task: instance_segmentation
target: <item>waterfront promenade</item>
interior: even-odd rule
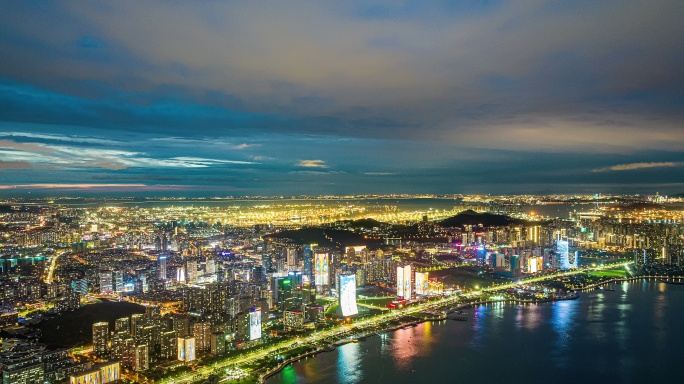
[[[288,364],[312,354],[321,352],[369,334],[389,331],[411,324],[432,320],[442,320],[445,314],[438,316],[436,310],[449,311],[462,309],[468,306],[481,304],[490,300],[478,300],[483,294],[496,292],[518,287],[523,284],[552,280],[561,277],[587,272],[625,267],[628,263],[619,263],[589,268],[553,273],[489,287],[474,291],[464,292],[445,297],[432,298],[406,308],[386,312],[358,320],[350,324],[345,324],[307,334],[261,347],[238,356],[231,357],[209,365],[197,367],[194,371],[168,376],[157,383],[191,383],[200,382],[211,375],[223,376],[223,372],[229,369],[239,368],[249,373],[251,380],[261,382]],[[421,313],[425,314],[434,313],[433,317],[415,317]],[[271,366],[270,361],[279,361]],[[220,382],[230,382],[225,379]],[[401,319],[407,319],[404,323]]]

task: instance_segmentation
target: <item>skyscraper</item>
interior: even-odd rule
[[[142,344],[135,347],[135,351],[134,370],[138,372],[140,371],[149,370],[149,350],[148,345]]]
[[[160,280],[165,281],[166,281],[167,277],[167,255],[165,254],[160,254],[158,258],[158,276]]]
[[[107,356],[108,351],[109,331],[109,326],[108,322],[100,322],[92,324],[93,346],[93,353],[98,356],[101,357]]]

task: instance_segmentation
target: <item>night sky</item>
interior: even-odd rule
[[[181,195],[191,196],[386,193],[684,193],[684,0],[524,1],[379,2],[355,1],[200,1],[6,1],[0,13],[0,191],[3,195],[40,194]]]

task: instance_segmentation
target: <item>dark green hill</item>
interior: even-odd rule
[[[458,214],[458,215],[448,218],[437,223],[441,226],[446,227],[462,227],[466,225],[472,225],[476,226],[480,224],[485,227],[496,226],[507,226],[511,224],[525,224],[526,220],[517,219],[507,216],[488,213],[478,213],[472,210],[468,210]]]

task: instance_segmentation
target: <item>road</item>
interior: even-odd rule
[[[54,272],[56,268],[57,264],[57,259],[66,252],[62,252],[62,253],[57,254],[52,257],[50,263],[45,281],[47,284],[51,284],[53,281]]]

